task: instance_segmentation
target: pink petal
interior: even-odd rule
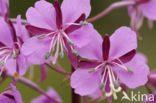
[[[8,25],[4,20],[4,19],[0,17],[0,42],[1,42],[6,45],[12,47],[13,45],[12,35],[10,29]]]
[[[96,88],[98,89],[94,91],[96,92],[94,92],[90,95],[89,96],[94,99],[96,99],[100,97],[101,96],[101,92],[100,88]]]
[[[78,69],[72,74],[71,79],[71,87],[75,89],[75,93],[76,93],[82,96],[89,95],[93,93],[97,90],[98,87],[99,89],[100,83],[100,72],[88,73],[88,69]]]
[[[25,74],[27,70],[30,65],[27,60],[26,56],[25,56],[22,54],[21,53],[18,57],[17,62],[19,69],[19,71],[20,75],[24,75]]]
[[[146,63],[139,58],[138,58],[137,54],[131,61],[124,65],[133,70],[133,73],[127,71],[123,69],[118,67],[114,67],[114,71],[118,74],[117,75],[122,83],[129,87],[130,88],[135,88],[140,86],[145,85],[148,80],[147,75],[148,77],[149,72],[149,68]]]
[[[22,25],[21,20],[21,15],[18,15],[17,18],[17,24],[15,25],[16,31],[16,35],[18,36],[24,41],[29,38],[29,34],[25,27]]]
[[[23,45],[21,49],[22,54],[26,56],[28,61],[33,64],[41,64],[45,63],[46,59],[45,60],[45,55],[48,51],[50,46],[50,39],[48,38],[42,39],[38,39],[37,37],[33,37],[27,40],[26,41]]]
[[[115,59],[122,56],[127,53],[131,51],[132,50],[137,48],[137,40],[136,33],[129,28],[127,27],[121,27],[115,31],[110,38],[110,44],[111,42],[110,46],[111,44],[110,49],[110,57],[111,59]]]
[[[87,24],[89,25],[85,25],[83,26],[79,29],[69,34],[68,33],[69,37],[76,47],[80,48],[87,45],[90,41],[91,42],[93,34],[94,35],[100,35],[95,33],[97,32],[95,31],[93,26],[91,25],[93,24]]]
[[[68,23],[73,22],[79,18],[82,13],[85,13],[86,17],[88,17],[90,13],[91,9],[90,2],[90,0],[63,0],[61,8],[62,9],[63,17],[63,21],[64,23]]]
[[[16,61],[15,60],[11,58],[12,59],[10,59],[6,62],[5,67],[8,73],[12,75],[14,75],[14,74],[16,71]]]
[[[103,60],[102,57],[102,43],[103,41],[101,35],[95,30],[91,24],[89,24],[89,25],[76,31],[76,32],[81,30],[84,29],[83,32],[83,34],[81,34],[82,30],[79,34],[79,38],[81,39],[76,39],[76,35],[75,38],[71,37],[70,37],[73,42],[74,40],[74,44],[76,44],[76,49],[79,55],[84,58],[99,60]],[[74,35],[74,32],[73,33]],[[84,45],[85,44],[87,45]]]
[[[10,99],[10,98],[4,95],[0,94],[0,103],[15,103],[17,102],[13,99]]]
[[[9,74],[14,75],[14,73],[15,73],[17,68],[15,67],[18,66],[19,70],[19,74],[22,75],[24,75],[25,74],[27,69],[29,66],[29,65],[25,57],[23,56],[25,55],[20,54],[17,58],[17,60],[11,58],[9,59],[5,65],[5,67],[7,70]],[[17,61],[17,64],[16,62]]]
[[[145,16],[149,19],[152,20],[156,20],[156,0],[149,0],[149,2],[142,4],[139,6],[141,9],[144,15]]]
[[[35,4],[35,7],[34,8],[32,7],[29,8],[26,13],[26,17],[29,23],[32,25],[42,28],[44,28],[52,30],[56,28],[56,23],[55,10],[52,4],[46,1],[42,0],[39,1],[38,0]]]

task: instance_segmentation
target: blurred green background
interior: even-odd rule
[[[129,26],[130,19],[127,12],[127,8],[122,8],[115,10],[110,13],[99,20],[93,23],[95,27],[103,37],[106,34],[112,34],[115,30],[121,26]],[[64,78],[65,77],[49,69],[48,72],[48,77],[45,81],[41,83],[39,82],[40,76],[40,71],[39,67],[35,67],[34,72],[34,76],[33,81],[39,85],[39,86],[45,90],[47,90],[48,87],[52,87],[57,91],[64,102],[65,103],[71,103],[71,89],[69,85],[69,82],[65,84],[62,84]],[[143,38],[144,39],[137,42],[139,43],[137,51],[144,53],[148,58],[148,63],[151,69],[151,70],[155,68],[156,68],[156,62],[155,64],[156,56],[156,45],[155,47],[156,42],[155,37],[156,39],[156,29],[155,24],[153,28],[154,29],[149,29],[147,24],[147,20],[145,20],[142,29],[141,28],[140,33]],[[27,9],[31,6],[33,6],[35,1],[38,1],[36,0],[10,0],[10,5],[11,17],[14,18],[19,14],[21,14],[24,19],[25,17],[25,13]],[[107,7],[112,3],[118,1],[116,0],[91,0],[92,10],[90,17],[91,17],[97,14]],[[19,83],[17,83],[17,89],[21,92],[22,96],[23,99],[25,103],[30,103],[31,99],[35,97],[40,95],[39,93],[24,85]],[[70,71],[70,64],[67,58],[59,60],[59,61],[64,68],[68,71]],[[0,85],[0,92],[4,91],[11,81],[11,79],[7,79],[4,83]],[[141,87],[134,90],[137,93],[139,91],[142,93],[146,93],[145,88]],[[121,103],[120,98],[121,100],[121,92],[119,95],[118,94],[119,98],[117,101],[113,101],[113,103]],[[131,103],[133,102],[123,101],[123,103]],[[28,69],[28,72],[25,77],[28,77],[29,71]],[[107,101],[103,101],[99,103],[103,103]],[[53,2],[53,0],[48,1]],[[134,103],[138,103],[140,102],[136,102]]]

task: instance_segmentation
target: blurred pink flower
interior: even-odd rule
[[[46,97],[47,96],[41,95],[43,96],[40,96],[32,100],[31,103],[55,103],[53,102]],[[60,103],[62,103],[62,101],[59,96],[55,91],[53,88],[49,88],[47,94],[56,100]]]
[[[99,47],[100,45],[96,40],[91,43],[95,45],[91,47],[88,45],[89,50],[87,49],[83,48],[83,52],[85,49],[87,53],[84,55],[80,55],[85,58],[89,57],[90,61],[86,61],[84,60],[79,62],[79,69],[78,69],[72,74],[71,79],[71,87],[75,89],[75,93],[76,93],[82,96],[89,95],[94,98],[99,97],[101,94],[107,96],[110,102],[111,100],[110,96],[114,96],[115,99],[117,99],[116,93],[120,92],[122,88],[121,89],[120,83],[124,84],[128,87],[133,89],[134,88],[144,85],[147,81],[147,76],[149,72],[149,69],[145,61],[145,58],[140,54],[136,54],[135,56],[136,51],[135,50],[137,47],[137,42],[136,33],[129,28],[127,27],[121,27],[115,31],[110,38],[106,35],[104,38],[103,44],[101,41],[101,47]]]
[[[155,7],[156,3],[156,0],[133,0],[136,1],[136,5],[132,6],[129,6],[128,9],[130,15],[132,20],[131,21],[131,26],[134,28],[139,29],[142,25],[144,17],[146,17],[148,20],[150,22],[154,20],[156,20],[156,5]],[[129,1],[127,0],[126,0],[124,1]],[[135,27],[132,26],[137,26]]]
[[[80,48],[85,46],[89,43],[91,43],[92,39],[93,38],[97,35],[99,35],[90,23],[87,24],[85,21],[86,17],[88,17],[90,13],[91,8],[90,4],[90,0],[85,0],[81,1],[79,0],[63,0],[62,5],[60,6],[58,1],[56,0],[55,1],[54,5],[44,0],[41,0],[36,2],[34,7],[31,7],[27,10],[26,17],[30,25],[27,25],[26,27],[30,33],[34,34],[35,36],[27,40],[24,44],[22,48],[22,52],[26,55],[33,64],[43,64],[46,60],[47,62],[48,57],[52,57],[53,64],[55,64],[59,55],[62,57],[64,56],[64,53],[66,53],[74,66],[76,65],[76,62],[74,62],[76,58],[73,54],[77,54],[77,53],[74,48]]]
[[[2,18],[0,18],[0,63],[1,73],[2,73],[4,68],[9,72],[7,73],[14,74],[16,72],[20,74],[20,75],[24,75],[29,65],[25,56],[20,52],[21,46],[25,40],[29,37],[29,35],[24,26],[22,26],[21,22],[21,18],[19,15],[17,18],[17,24],[15,25],[13,25],[11,21],[9,19],[6,21]]]
[[[23,103],[21,96],[19,92],[20,91],[17,91],[15,86],[11,84],[10,86],[12,90],[13,91],[9,90],[4,92],[0,94],[0,103]]]

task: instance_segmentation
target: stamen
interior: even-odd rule
[[[38,39],[44,39],[44,38],[56,33],[58,31],[53,31],[55,32],[51,32],[47,34],[43,34],[39,36],[38,35]]]
[[[78,23],[67,23],[65,24],[69,26],[73,25],[77,25],[78,26],[82,24]]]
[[[100,68],[100,67],[104,65],[104,63],[101,64],[94,68],[88,71],[88,73],[91,73],[95,71]]]
[[[55,34],[51,41],[50,45],[49,54],[51,54],[53,50],[53,49],[55,46],[57,39],[56,41],[56,37]]]
[[[60,35],[58,33],[57,43],[56,48],[56,50],[53,60],[54,58],[53,63],[54,64],[55,64],[57,60],[58,57],[59,47],[60,49],[59,44]]]
[[[78,54],[76,50],[72,49],[72,53],[76,56],[78,56]]]
[[[132,73],[133,73],[133,70],[123,65],[119,64],[115,62],[112,63],[118,66],[118,67],[123,68],[123,69]]]
[[[15,59],[16,59],[17,55],[15,50],[13,50],[12,58]]]
[[[63,40],[61,39],[59,40],[60,42],[61,51],[60,54],[59,54],[62,59],[64,56],[63,45],[61,41]],[[61,37],[60,36],[60,38],[61,38]]]
[[[50,53],[48,51],[45,55],[45,59],[48,59],[50,57]]]
[[[70,45],[73,45],[73,43],[68,36],[67,36],[65,32],[62,32],[63,35],[67,40]]]
[[[113,96],[115,100],[117,100],[117,96],[116,93],[113,93]]]
[[[80,21],[80,24],[85,25],[89,24],[88,23],[87,21]]]

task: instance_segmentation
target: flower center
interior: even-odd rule
[[[18,50],[19,45],[17,44],[14,45],[18,47],[12,48],[5,46],[0,47],[0,67],[1,65],[0,75],[1,75],[4,69],[4,67],[8,59],[10,59],[12,56],[13,59],[17,59],[16,58],[19,54],[19,48]]]
[[[132,73],[134,72],[129,68],[124,65],[121,60],[117,59],[117,62],[113,61],[109,62],[104,62],[100,64],[94,68],[89,71],[89,73],[91,73],[99,69],[103,70],[102,71],[101,76],[100,90],[101,88],[101,97],[104,98],[105,96],[108,97],[113,96],[115,100],[116,98],[117,100],[117,96],[116,94],[122,90],[121,86],[119,85],[121,84],[118,77],[114,72],[113,70],[113,66],[116,66],[121,68],[129,72],[133,72]],[[110,88],[109,91],[108,93],[108,88]]]
[[[67,40],[68,44],[69,44],[71,49],[74,51],[73,47],[73,43],[68,36],[64,31],[65,30],[59,30],[46,34],[41,35],[37,38],[42,39],[46,37],[50,37],[51,39],[49,50],[45,55],[45,59],[48,59],[51,55],[52,57],[53,61],[52,59],[53,64],[55,64],[58,58],[58,56],[59,54],[62,59],[64,57],[64,53],[67,53],[68,52],[68,48],[66,46],[65,40]]]

